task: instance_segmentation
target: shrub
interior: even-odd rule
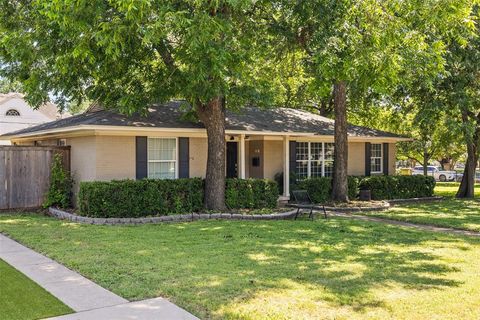
[[[359,184],[361,189],[371,190],[372,199],[376,200],[393,199],[402,199],[433,196],[435,184],[434,178],[429,176],[418,175],[416,176],[376,176],[364,177]]]
[[[202,211],[204,202],[204,181],[198,177],[188,179],[164,180],[145,179],[141,180],[121,180],[105,182],[98,181],[92,182],[81,182],[78,198],[78,204],[81,214],[86,216],[110,218],[117,217],[136,217],[172,214],[181,214]],[[227,179],[226,188],[226,205],[232,209],[251,209],[272,208],[276,207],[278,195],[278,188],[276,182],[260,179]]]
[[[50,177],[50,182],[49,189],[47,193],[46,198],[43,204],[45,208],[52,206],[56,206],[62,208],[66,208],[71,206],[72,184],[72,180],[69,172],[64,168],[63,163],[63,157],[59,154],[55,154],[54,159],[51,170]]]
[[[277,184],[278,185],[279,195],[283,195],[284,191],[284,185],[283,187],[284,180],[283,182],[284,176],[283,172],[279,172],[275,174],[274,179],[274,180]],[[293,172],[290,172],[290,180],[291,188],[289,189],[292,189],[292,186],[295,186],[297,179],[297,174]]]
[[[203,180],[198,178],[190,179],[162,180],[145,179],[141,180],[122,180],[106,182],[94,181],[96,182],[81,182],[79,194],[78,198],[80,213],[85,216],[110,218],[111,217],[138,217],[152,215],[157,215],[176,214],[194,212],[201,210],[203,206],[203,194],[204,196]]]
[[[299,181],[296,185],[292,185],[292,190],[307,190],[313,202],[318,203],[323,203],[331,200],[332,188],[332,178],[328,177],[316,177]],[[359,177],[349,176],[348,179],[348,195],[351,200],[356,199],[358,195],[359,189]]]
[[[226,179],[226,189],[225,196],[226,206],[231,209],[250,209],[273,208],[277,207],[277,201],[279,192],[278,185],[275,181],[264,179]]]
[[[331,199],[332,187],[332,179],[327,177],[316,177],[302,180],[297,183],[292,189],[302,190],[306,190],[314,203],[323,203],[328,201]]]

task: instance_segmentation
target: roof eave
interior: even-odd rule
[[[78,135],[82,133],[98,134],[119,131],[127,132],[131,133],[136,132],[141,132],[154,131],[161,132],[180,133],[184,132],[200,134],[206,134],[206,130],[203,128],[172,128],[120,126],[94,125],[78,125],[76,126],[42,130],[20,134],[8,134],[0,136],[1,139],[10,140],[17,140],[37,138],[51,137],[71,135]],[[320,138],[330,138],[334,135],[323,135],[312,132],[281,132],[267,131],[245,130],[231,130],[227,129],[226,134],[268,135],[273,136],[302,136],[306,137],[310,136]],[[377,136],[349,136],[348,140],[353,142],[358,141],[379,141],[390,142],[413,141],[413,139],[405,137]]]

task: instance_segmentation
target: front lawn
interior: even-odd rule
[[[480,278],[477,273],[480,259],[480,239],[425,232],[375,223],[338,219],[307,221],[198,221],[189,223],[129,226],[100,226],[76,224],[34,214],[19,216],[0,216],[0,231],[63,263],[123,297],[136,300],[160,296],[165,297],[203,319],[461,319],[480,319]]]
[[[29,319],[37,319],[56,316],[73,312],[72,310],[54,297],[34,282],[2,260],[0,260],[0,318],[12,320]]]
[[[446,200],[424,203],[403,204],[394,207],[390,210],[381,212],[373,212],[363,213],[366,215],[379,217],[402,221],[462,229],[474,231],[480,231],[480,203],[478,199],[468,200],[454,199],[455,194],[458,189],[458,183],[438,183],[435,189],[435,194],[446,197]],[[476,186],[476,195],[480,197],[480,186]]]
[[[437,182],[436,184],[435,191],[435,195],[437,195],[447,197],[454,197],[457,191],[460,184],[461,183],[455,182]],[[480,196],[480,184],[476,184],[475,187],[475,194],[476,196]]]

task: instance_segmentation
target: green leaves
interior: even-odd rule
[[[0,24],[0,62],[3,67],[1,75],[17,79],[26,84],[24,90],[30,103],[38,105],[53,92],[62,99],[80,101],[87,99],[101,101],[104,105],[129,113],[142,110],[147,104],[182,97],[190,101],[207,101],[217,95],[226,96],[228,103],[243,103],[253,97],[263,96],[261,90],[268,91],[268,86],[255,84],[265,75],[258,73],[257,59],[264,34],[262,30],[264,24],[259,14],[259,5],[254,1],[146,1],[142,0],[116,1],[97,0],[89,1],[55,0],[50,1],[38,0],[33,2],[17,3],[3,2],[0,6],[2,20]]]

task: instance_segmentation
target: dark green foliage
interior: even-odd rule
[[[271,208],[275,208],[277,205],[278,193],[279,195],[278,184],[274,181],[263,179],[227,179],[226,184],[226,204],[229,209],[250,209]]]
[[[284,191],[283,185],[284,181],[283,182],[284,176],[283,172],[277,172],[274,177],[274,181],[277,182],[279,193],[279,195],[283,195]],[[294,172],[290,172],[290,184],[293,185],[294,185],[298,178],[297,179],[297,174]]]
[[[307,190],[307,191],[313,202],[318,203],[323,203],[331,199],[332,187],[332,179],[325,177],[317,177],[303,180],[298,182],[292,189]]]
[[[371,190],[372,198],[373,200],[394,199],[402,199],[433,196],[435,184],[435,181],[433,177],[420,175],[414,176],[372,176],[363,178],[360,182],[360,188],[362,189]]]
[[[292,186],[292,190],[307,190],[313,202],[318,203],[323,203],[331,200],[332,190],[332,178],[328,177],[317,177],[303,180]],[[358,194],[360,177],[348,176],[348,195],[350,200],[356,199]]]
[[[350,200],[352,200],[357,199],[357,198],[359,194],[359,187],[361,179],[361,177],[355,176],[349,176],[348,179],[348,196]]]
[[[50,182],[50,186],[43,205],[45,208],[53,206],[62,208],[66,208],[71,206],[72,183],[73,183],[69,172],[64,168],[62,155],[58,154],[55,154],[53,164],[51,169]]]
[[[358,195],[359,189],[371,190],[373,200],[402,199],[433,196],[433,192],[435,185],[435,181],[432,177],[418,176],[385,176],[358,177],[350,176],[348,179],[349,199],[356,199]],[[303,180],[292,186],[292,190],[307,190],[310,196],[315,203],[323,203],[331,200],[332,184],[332,179],[327,177],[317,177]]]
[[[180,214],[198,211],[203,207],[203,180],[198,178],[190,179],[162,180],[145,179],[141,180],[122,180],[106,182],[81,182],[80,187],[78,206],[82,215],[94,217],[137,217],[153,215]]]
[[[173,214],[183,214],[202,211],[204,201],[204,181],[198,177],[188,179],[162,180],[145,179],[141,180],[121,180],[106,182],[81,182],[78,203],[81,215],[95,217],[136,217]],[[241,209],[246,208],[250,209],[271,208],[277,207],[278,189],[276,182],[260,179],[227,179],[226,200],[228,207],[232,209]]]

